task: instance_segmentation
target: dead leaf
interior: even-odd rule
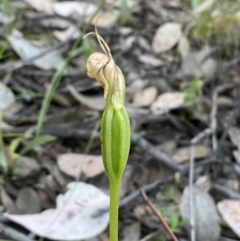
[[[142,55],[144,54],[138,56],[139,61],[143,63],[147,66],[152,67],[156,67],[163,66],[164,64],[164,62],[158,58],[157,58],[152,55],[146,54]]]
[[[129,225],[126,225],[123,230],[122,233],[123,239],[122,237],[121,241],[138,241],[140,240],[141,232],[141,227],[140,222],[135,222]]]
[[[16,113],[21,111],[25,106],[23,102],[21,101],[15,101],[15,102],[11,104],[8,108],[2,111],[3,116],[9,118],[16,114]],[[1,100],[1,96],[0,98]]]
[[[133,35],[128,36],[126,39],[121,39],[121,47],[122,51],[126,52],[129,51],[132,47],[136,39],[137,38]]]
[[[187,55],[189,55],[191,49],[190,44],[188,40],[185,36],[182,36],[179,42],[178,46],[178,50],[180,54],[182,59],[187,57]]]
[[[0,82],[0,108],[1,110],[5,110],[9,108],[15,101],[15,97],[13,92],[4,84]]]
[[[17,215],[12,215],[5,212],[4,216],[14,222],[24,227],[34,233],[42,237],[55,240],[83,240],[95,237],[96,236],[105,230],[108,225],[109,219],[109,214],[107,213],[95,218],[92,216],[98,209],[109,205],[109,196],[104,193],[93,185],[80,182],[73,182],[68,185],[69,190],[63,195],[59,195],[56,200],[57,205],[56,209],[49,209],[39,214]]]
[[[58,28],[62,28],[63,29],[68,27],[72,24],[70,22],[65,19],[58,17],[51,17],[53,18],[48,18],[41,20],[41,24],[46,27]]]
[[[172,155],[176,148],[176,141],[172,140],[168,140],[170,141],[165,141],[165,142],[157,146],[157,147],[160,151],[164,152],[169,155],[172,156]]]
[[[113,26],[116,22],[119,16],[119,10],[114,9],[104,12],[102,11],[98,14],[102,17],[99,18],[97,23],[98,27],[105,28],[109,28]],[[92,22],[91,21],[92,25],[94,25],[96,21],[98,16],[96,16]],[[88,22],[91,17],[90,15],[88,18],[86,18],[85,22]]]
[[[85,17],[85,18],[91,15],[96,11],[97,7],[95,4],[85,2],[75,1],[65,1],[61,2],[55,2],[53,5],[53,9],[55,13],[61,16],[66,17],[73,17],[77,18],[81,17]]]
[[[1,202],[5,209],[8,213],[18,213],[17,210],[17,209],[13,201],[6,191],[3,186],[0,186],[0,194]]]
[[[141,36],[138,36],[137,41],[140,47],[146,51],[149,52],[151,51],[151,47],[150,44],[149,44],[147,39]]]
[[[16,202],[16,205],[19,211],[24,214],[30,214],[37,213],[41,211],[41,204],[38,196],[35,190],[29,187],[28,187],[21,189],[18,194]]]
[[[207,58],[206,61],[203,62],[201,67],[202,69],[202,75],[205,77],[209,77],[210,79],[211,75],[212,77],[215,72],[216,74],[217,69],[217,64],[216,60],[215,60],[212,58]]]
[[[219,96],[217,100],[217,104],[219,108],[225,108],[232,107],[234,103],[232,99],[228,97],[224,96]]]
[[[21,58],[23,60],[27,60],[40,54],[47,50],[47,48],[34,46],[32,43],[20,37],[16,37],[12,35],[8,35],[8,39],[12,47]],[[56,51],[52,51],[51,53],[44,55],[44,56],[33,61],[33,64],[37,67],[44,70],[57,69],[63,64],[64,60],[60,54]]]
[[[165,112],[169,111],[169,110],[177,108],[183,105],[184,103],[184,94],[180,92],[167,92],[160,95],[155,102],[153,102],[151,106],[151,110],[155,116],[156,115],[162,114]]]
[[[146,86],[146,82],[140,79],[137,79],[135,80],[130,84],[126,87],[126,90],[127,94],[131,95],[131,96],[135,94],[137,92],[141,90]]]
[[[237,163],[240,163],[240,129],[235,127],[231,127],[228,131],[228,134],[231,141],[237,148],[237,150],[234,150],[233,153],[235,159]]]
[[[121,35],[126,36],[132,33],[133,31],[133,29],[129,27],[122,26],[121,28],[119,25],[119,31]]]
[[[177,163],[181,163],[190,159],[190,147],[184,147],[180,148],[174,153],[173,158]],[[197,159],[201,159],[206,157],[210,155],[211,153],[211,148],[207,147],[209,146],[201,145],[195,145],[194,150],[194,158]]]
[[[71,25],[65,30],[61,31],[55,30],[54,32],[53,30],[53,35],[59,40],[62,42],[67,40],[68,39],[77,39],[80,35],[80,30],[75,27],[77,26]]]
[[[211,58],[209,58],[210,54],[215,50],[211,47],[207,45],[205,45],[201,50],[197,51],[190,51],[188,55],[184,56],[182,56],[182,62],[180,71],[179,71],[181,75],[188,76],[209,77],[211,77],[216,71],[217,65],[215,60]]]
[[[31,0],[26,0],[27,3],[36,10],[42,12],[46,13],[47,14],[52,14],[53,12],[53,2],[54,4],[55,0],[33,0],[35,1]]]
[[[35,159],[30,157],[21,156],[17,162],[14,168],[15,168],[15,178],[18,179],[25,179],[29,177],[32,177],[38,175],[41,170],[41,167]]]
[[[237,200],[226,199],[219,202],[218,202],[217,206],[218,210],[225,221],[229,226],[236,234],[239,238],[240,236],[240,201],[238,200]]]
[[[104,110],[105,106],[105,103],[104,98],[101,94],[101,96],[87,96],[80,93],[76,91],[76,90],[73,86],[69,85],[68,84],[67,88],[74,98],[79,102],[85,106],[86,106],[91,109],[96,110],[100,110],[100,111]]]
[[[146,88],[140,91],[135,94],[133,99],[133,103],[138,105],[141,106],[146,107],[150,106],[155,99],[157,95],[158,92],[156,87],[155,86],[151,86],[151,87]]]
[[[182,34],[181,29],[181,25],[178,23],[170,22],[172,23],[166,23],[160,26],[157,30],[153,38],[152,45],[153,52],[156,54],[159,54],[167,51],[174,47],[179,41],[181,37]]]
[[[162,4],[163,4],[164,7],[169,8],[180,8],[181,6],[181,1],[179,0],[163,0]]]
[[[240,129],[235,127],[231,127],[228,131],[228,134],[232,143],[237,146],[240,151]]]
[[[58,156],[57,160],[59,168],[62,172],[72,177],[77,178],[79,175],[81,171],[87,176],[85,177],[93,177],[98,175],[104,172],[104,168],[101,156],[93,155],[76,154],[72,153],[66,153],[68,154],[63,154]]]
[[[237,163],[240,164],[240,150],[235,150],[234,152],[233,150],[233,155]]]
[[[193,194],[195,206],[195,211],[194,209],[195,216],[196,232],[196,236],[198,241],[218,241],[220,236],[220,228],[217,211],[213,200],[211,196],[207,193],[196,187],[193,187]],[[180,213],[183,219],[190,222],[189,206],[189,187],[187,186],[184,190],[180,204]],[[190,227],[188,224],[187,229],[190,235]]]

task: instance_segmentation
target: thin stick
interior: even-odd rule
[[[194,173],[195,164],[194,155],[194,150],[195,146],[199,141],[208,136],[211,134],[212,134],[212,130],[208,128],[198,134],[191,140],[190,153],[190,157],[189,176],[189,207],[190,223],[190,227],[191,241],[195,241],[196,240],[195,213],[195,204],[193,195],[193,191]]]
[[[161,215],[157,210],[153,204],[149,199],[146,194],[143,190],[140,190],[141,195],[143,199],[147,204],[155,215],[159,220],[167,232],[169,234],[173,241],[178,241],[177,237],[175,235],[167,223]]]
[[[195,204],[193,195],[193,191],[194,173],[194,147],[196,147],[192,144],[190,148],[190,160],[189,183],[189,208],[190,222],[190,226],[191,232],[190,230],[191,236],[191,241],[195,241],[196,240],[196,236],[195,219]]]

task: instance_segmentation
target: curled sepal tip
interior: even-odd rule
[[[125,91],[125,80],[121,70],[115,63],[112,57],[111,52],[107,44],[104,40],[98,33],[96,26],[94,35],[95,34],[100,45],[104,53],[94,53],[90,55],[87,61],[87,73],[90,78],[95,78],[104,89],[104,97],[107,102],[113,104],[117,108],[121,108],[122,105],[124,105]]]

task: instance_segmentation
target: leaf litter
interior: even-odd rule
[[[97,218],[92,218],[92,215],[101,207],[105,207],[109,202],[109,197],[101,191],[92,185],[79,182],[77,183],[70,183],[68,186],[68,191],[63,195],[59,195],[56,200],[56,209],[48,209],[39,214],[17,215],[13,215],[5,212],[4,216],[14,222],[19,224],[34,233],[40,236],[55,240],[75,240],[88,239],[94,237],[103,231],[107,226],[109,221],[109,217],[108,213],[104,214]]]
[[[165,233],[144,202],[139,204],[141,200],[131,199],[134,192],[148,184],[161,183],[174,177],[174,184],[162,185],[149,190],[149,197],[160,210],[165,209],[165,217],[178,237],[188,240],[188,226],[178,221],[179,207],[184,206],[185,212],[181,215],[189,219],[187,212],[189,205],[188,197],[189,189],[186,183],[188,175],[181,175],[165,166],[167,159],[184,168],[189,165],[191,140],[207,128],[212,134],[206,136],[195,145],[194,157],[197,177],[203,177],[208,173],[211,192],[200,190],[196,183],[193,192],[197,204],[196,211],[196,222],[197,240],[217,240],[219,236],[219,224],[216,215],[216,201],[219,212],[231,230],[237,233],[238,227],[237,213],[238,203],[234,200],[225,200],[233,195],[238,196],[239,182],[239,143],[238,139],[239,121],[238,107],[240,102],[239,87],[233,83],[240,83],[239,61],[238,6],[225,0],[221,6],[215,1],[206,0],[195,6],[175,0],[158,2],[118,1],[108,0],[100,12],[98,23],[99,31],[111,48],[114,58],[123,71],[127,82],[126,106],[131,118],[132,128],[132,147],[127,169],[124,175],[120,195],[127,200],[121,209],[120,228],[119,235],[126,240],[142,240],[163,237]],[[0,40],[0,96],[0,105],[3,112],[3,120],[2,124],[4,149],[7,161],[16,160],[12,175],[4,174],[0,192],[2,209],[15,221],[35,234],[51,238],[61,239],[70,232],[73,238],[95,238],[99,234],[101,239],[108,240],[106,229],[108,222],[108,214],[96,225],[98,221],[93,218],[89,221],[93,211],[107,206],[108,198],[105,193],[99,200],[96,193],[90,198],[87,193],[93,187],[109,192],[107,179],[103,169],[98,132],[93,131],[104,107],[104,101],[101,88],[86,77],[85,58],[92,52],[98,50],[93,37],[88,46],[79,44],[57,88],[54,101],[50,105],[43,127],[43,135],[54,136],[55,142],[44,142],[24,140],[11,154],[8,149],[20,138],[27,133],[33,134],[44,94],[51,84],[54,71],[59,69],[73,45],[74,40],[79,37],[87,22],[98,5],[95,1],[61,1],[57,0],[31,1],[23,1],[1,1],[0,6],[0,29],[2,34]],[[81,183],[73,184],[81,189],[81,195],[88,195],[79,205],[80,196],[75,201],[65,204],[66,186],[80,174]],[[85,215],[87,221],[83,224],[87,231],[84,236],[82,231],[75,230],[72,224],[61,226],[61,221],[65,222],[67,218],[82,223]],[[47,54],[32,61],[27,60],[47,50]],[[28,222],[33,217],[36,222],[48,220],[45,225]],[[221,228],[221,236],[226,236],[225,229]],[[222,29],[227,36],[219,37]],[[87,31],[91,32],[95,19]],[[8,65],[13,66],[13,71],[9,72]],[[11,223],[7,224],[21,234]],[[86,203],[87,199],[92,203],[89,207]],[[23,150],[27,150],[24,156],[20,155]],[[47,231],[54,230],[52,236]],[[92,144],[87,146],[90,137]],[[181,230],[181,236],[177,231]],[[183,171],[189,172],[188,168]]]

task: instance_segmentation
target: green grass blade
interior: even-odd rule
[[[33,149],[34,147],[48,143],[53,141],[56,140],[56,137],[51,135],[41,135],[39,136],[38,136],[32,140],[20,151],[20,155],[24,155],[25,154],[29,151]]]

